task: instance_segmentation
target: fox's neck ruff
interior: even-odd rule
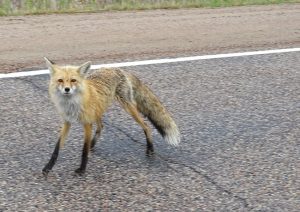
[[[70,122],[74,122],[79,120],[81,111],[82,109],[81,96],[78,94],[73,94],[69,96],[67,96],[59,94],[60,95],[56,95],[54,101],[57,108],[60,113],[64,119],[66,121]]]

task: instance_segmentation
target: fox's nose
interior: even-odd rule
[[[68,87],[67,88],[66,86],[65,91],[67,94],[70,90],[70,88]]]

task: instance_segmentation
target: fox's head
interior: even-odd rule
[[[46,61],[47,66],[50,72],[50,89],[55,89],[55,93],[66,96],[71,96],[81,91],[82,90],[83,82],[87,73],[90,69],[91,65],[91,62],[87,62],[80,66],[59,66],[53,63],[53,62],[46,58],[44,58]]]

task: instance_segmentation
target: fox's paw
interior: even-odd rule
[[[153,147],[149,147],[151,148],[147,148],[146,151],[146,156],[150,157],[154,155],[154,151]]]
[[[79,175],[83,175],[85,172],[85,170],[80,168],[79,168],[75,170],[75,173]]]
[[[50,171],[49,169],[44,168],[42,171],[43,176],[46,178],[47,178],[48,174]]]

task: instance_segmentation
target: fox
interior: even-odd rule
[[[177,146],[180,142],[180,133],[178,127],[170,114],[157,97],[137,76],[120,68],[101,68],[97,70],[91,70],[91,61],[87,62],[79,66],[69,65],[58,65],[52,61],[45,57],[46,65],[50,73],[49,92],[50,99],[54,104],[63,121],[58,140],[49,162],[45,166],[42,171],[45,176],[51,171],[57,160],[60,150],[63,146],[67,137],[72,123],[77,122],[83,125],[84,133],[84,143],[81,158],[81,162],[80,167],[74,171],[79,174],[85,174],[89,152],[94,148],[96,143],[100,136],[103,127],[102,118],[107,109],[116,101],[120,104],[123,109],[140,125],[144,132],[146,139],[146,155],[150,155],[154,154],[153,140],[151,134],[151,129],[144,119],[144,117],[148,119],[163,137],[165,141],[171,145]],[[96,128],[94,136],[92,134],[94,124]]]

